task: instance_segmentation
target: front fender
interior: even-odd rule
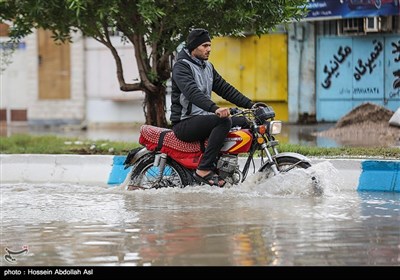
[[[298,153],[290,152],[282,152],[284,153],[280,153],[272,157],[275,159],[283,158],[285,157],[289,157],[297,159],[298,161],[305,162],[311,164],[311,163],[310,159],[305,156]],[[268,161],[262,165],[259,169],[259,171],[262,171],[266,169],[264,168],[267,168],[272,165],[272,163]]]
[[[310,159],[303,155],[298,153],[290,152],[282,152],[284,153],[280,153],[277,155],[273,157],[275,158],[288,157],[292,157],[297,159],[301,161],[311,163]]]
[[[146,155],[152,152],[148,150],[144,147],[142,148],[138,148],[133,150],[128,154],[126,159],[124,163],[125,167],[125,169],[134,164],[141,158]]]

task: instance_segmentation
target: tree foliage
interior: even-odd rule
[[[39,27],[53,31],[54,40],[64,42],[70,40],[72,32],[80,31],[85,36],[91,37],[103,44],[110,50],[115,60],[119,85],[122,91],[135,91],[140,90],[145,92],[144,112],[146,117],[146,123],[161,126],[167,126],[165,114],[165,95],[166,81],[170,78],[171,66],[171,57],[179,44],[183,42],[191,29],[200,27],[208,29],[211,36],[242,36],[247,33],[260,35],[268,32],[278,24],[299,19],[304,15],[306,0],[154,0],[11,0],[0,0],[0,20],[13,22],[10,32],[11,40],[19,41]],[[140,77],[140,82],[130,83],[125,81],[121,59],[109,36],[110,31],[117,31],[121,33],[124,40],[131,45],[134,51]]]

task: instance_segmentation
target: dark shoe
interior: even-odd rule
[[[136,186],[130,185],[128,186],[127,187],[128,192],[129,191],[136,190],[144,190],[146,189],[140,186]]]
[[[215,168],[214,171],[214,172],[218,178],[218,186],[222,188],[223,187],[225,186],[226,182],[219,174],[219,170]]]
[[[194,172],[193,176],[195,180],[199,183],[202,183],[207,184],[211,186],[217,186],[222,188],[226,184],[225,180],[213,172],[211,171],[210,173],[203,177]]]
[[[199,183],[203,184],[207,184],[211,186],[218,186],[218,177],[215,173],[211,171],[210,173],[202,177],[203,176],[198,175],[196,171],[193,174],[194,179]]]

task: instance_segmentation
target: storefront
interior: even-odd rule
[[[390,1],[374,1],[310,1],[310,12],[307,19],[322,21],[336,19],[337,25],[336,34],[328,34],[321,32],[317,35],[316,50],[316,103],[317,121],[336,121],[354,108],[365,102],[371,102],[382,106],[393,111],[400,107],[400,36],[396,29],[398,29],[399,5],[398,0]]]

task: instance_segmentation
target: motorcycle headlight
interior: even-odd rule
[[[281,133],[282,123],[281,121],[271,121],[269,125],[269,131],[271,135],[276,135]]]

